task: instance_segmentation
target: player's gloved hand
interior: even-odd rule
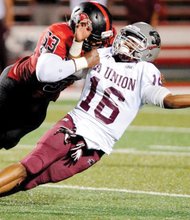
[[[76,138],[76,136],[77,136],[75,132],[76,132],[76,129],[75,128],[72,130],[66,127],[62,126],[53,134],[55,135],[59,133],[63,133],[65,134],[64,139],[64,143],[66,144],[72,142],[72,139]]]
[[[65,134],[64,137],[64,144],[72,143],[73,145],[73,146],[69,151],[64,159],[66,161],[65,164],[65,165],[70,166],[74,164],[79,160],[82,155],[83,149],[86,145],[84,140],[81,140],[81,137],[76,134],[76,128],[72,128],[74,129],[72,130],[66,127],[62,126],[53,134],[55,135],[59,133],[61,133]]]
[[[84,40],[88,38],[90,35],[92,31],[92,23],[91,21],[86,14],[82,13],[76,17],[76,23],[74,35],[73,43],[69,51],[69,57],[72,58],[76,58],[81,56],[82,48]],[[79,70],[82,68],[77,68],[75,69]],[[85,67],[87,63],[85,60]]]
[[[83,18],[85,19],[81,19],[81,20],[76,26],[75,30],[74,37],[77,42],[81,42],[83,41],[90,36],[92,29],[92,22],[87,18]]]
[[[93,49],[90,51],[85,53],[84,56],[86,58],[88,65],[89,69],[90,68],[98,64],[99,64],[100,60],[99,54],[97,50],[98,49]]]
[[[81,143],[76,144],[76,146],[70,150],[71,155],[71,159],[72,157],[74,161],[78,161],[82,155],[82,148],[85,147],[85,143],[83,142],[79,142]]]
[[[84,141],[80,141],[80,142],[76,144],[76,145],[72,147],[64,158],[64,165],[70,167],[71,165],[75,165],[79,159],[80,159],[83,154],[83,148],[86,146]]]

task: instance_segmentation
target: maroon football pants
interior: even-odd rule
[[[61,133],[55,134],[60,127],[63,126],[68,128],[72,130],[74,128],[74,124],[71,117],[68,114],[66,117],[56,123],[40,140],[37,144],[36,148],[20,162],[25,166],[28,174],[26,181],[22,184],[23,190],[31,189],[41,184],[52,182],[58,182],[62,180],[66,179],[76,174],[85,170],[90,167],[98,161],[99,161],[103,154],[103,151],[97,150],[87,149],[86,145],[82,150],[82,155],[78,161],[74,161],[70,153],[72,148],[75,147],[78,142],[85,141],[81,136],[76,136],[76,143],[64,143],[64,138],[65,134]]]

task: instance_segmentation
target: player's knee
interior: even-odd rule
[[[20,140],[21,139],[16,139],[18,140],[3,140],[1,141],[0,139],[0,149],[4,148],[4,149],[8,150],[16,146]]]
[[[42,169],[43,170],[44,167],[43,166],[44,164],[40,157],[33,155],[35,156],[31,156],[27,157],[21,161],[21,162],[24,166],[29,174],[32,175],[39,173]]]
[[[16,146],[20,140],[20,138],[14,137],[10,137],[5,135],[1,135],[0,138],[0,149],[4,148],[5,149],[7,150],[12,148]]]

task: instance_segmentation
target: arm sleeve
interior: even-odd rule
[[[152,104],[158,106],[162,108],[164,108],[164,104],[163,101],[165,97],[169,94],[171,94],[171,92],[166,88],[161,86],[157,86],[150,85],[146,86],[146,87],[143,92],[143,104]]]
[[[168,89],[162,86],[161,78],[161,74],[160,72],[152,63],[142,62],[143,72],[141,86],[141,91],[142,103],[145,104],[151,104],[164,108],[163,99],[164,101],[165,96],[172,93],[168,90]]]
[[[43,53],[38,59],[36,69],[36,73],[37,79],[41,82],[55,82],[63,79],[71,75],[76,71],[75,69],[75,65],[73,60],[61,60],[63,59],[59,56],[55,54],[47,53]]]

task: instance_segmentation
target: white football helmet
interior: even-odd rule
[[[138,22],[131,25],[128,25],[121,29],[119,33],[116,36],[113,43],[112,48],[113,55],[117,55],[123,61],[135,60],[152,62],[156,59],[158,55],[160,50],[161,42],[160,36],[156,30],[150,25],[144,22]]]

